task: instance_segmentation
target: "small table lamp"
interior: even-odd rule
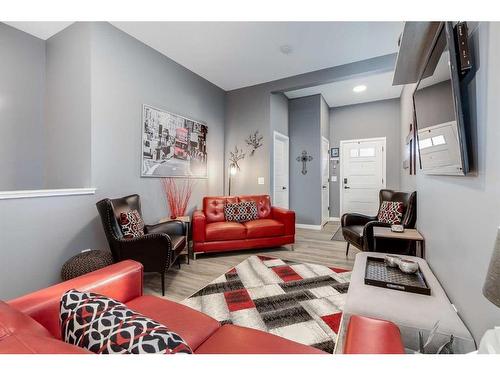
[[[497,233],[497,237],[486,278],[483,288],[483,295],[496,306],[500,307],[500,227]],[[495,328],[486,332],[481,341],[478,353],[492,353],[500,354],[500,327]]]

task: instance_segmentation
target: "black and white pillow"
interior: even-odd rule
[[[129,309],[122,303],[110,298],[94,293],[69,290],[62,297],[60,303],[60,320],[62,340],[66,342],[89,350],[98,354],[166,354],[185,353],[192,354],[192,350],[184,340],[176,333],[171,331],[163,325]]]
[[[378,215],[378,221],[389,224],[393,225],[397,225],[401,224],[403,213],[404,206],[402,202],[383,201],[380,208]]]
[[[141,216],[136,209],[120,213],[120,225],[124,238],[133,238],[142,236],[145,234],[144,229],[144,223]]]
[[[257,205],[255,201],[244,201],[246,202],[232,203],[227,203],[224,207],[224,212],[226,221],[239,222],[244,222],[258,219],[258,214]]]

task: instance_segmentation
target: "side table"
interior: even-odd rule
[[[190,229],[191,217],[189,216],[182,216],[174,219],[167,217],[160,219],[158,223],[163,223],[176,220],[180,221],[186,224],[186,247],[181,254],[183,254],[187,256],[187,264],[190,264],[190,258],[193,258],[193,251],[191,246],[190,245]]]
[[[385,227],[374,227],[373,231],[375,251],[379,251],[376,246],[377,238],[397,239],[413,241],[416,243],[416,250],[419,250],[419,254],[422,259],[425,259],[425,241],[423,236],[415,229],[405,229],[404,232],[392,232],[391,228]]]

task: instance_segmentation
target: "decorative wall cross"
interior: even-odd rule
[[[306,162],[314,160],[313,159],[313,157],[309,155],[307,155],[307,151],[303,150],[301,156],[299,156],[295,159],[299,162],[302,162],[302,171],[301,171],[303,175],[307,174]]]

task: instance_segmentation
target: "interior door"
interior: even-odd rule
[[[273,205],[284,208],[289,208],[289,138],[281,133],[275,132],[274,135],[274,169],[273,174],[274,188]]]
[[[385,138],[373,139],[346,141],[341,142],[341,213],[359,213],[369,215],[376,215],[379,207],[379,190],[386,187],[386,175]]]
[[[329,174],[329,142],[327,138],[322,137],[321,158],[321,186],[322,208],[322,224],[324,224],[328,221],[330,216],[329,211]]]

